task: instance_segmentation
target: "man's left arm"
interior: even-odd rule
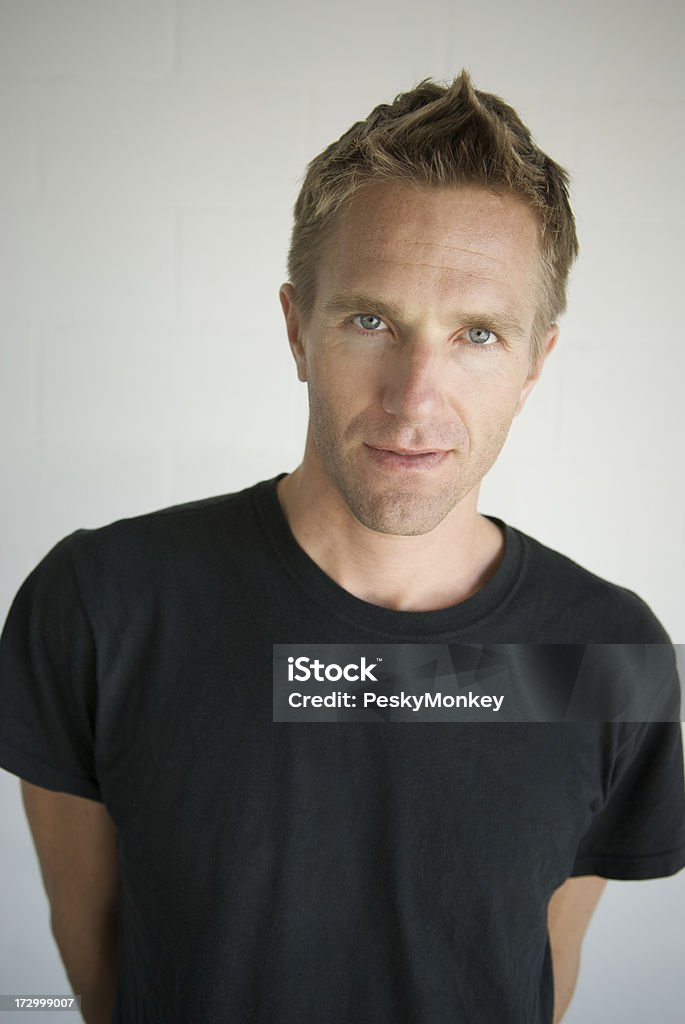
[[[607,879],[594,875],[568,878],[553,894],[548,905],[548,927],[552,957],[554,985],[554,1005],[553,1024],[559,1024],[569,1005],[575,989],[579,969],[581,944],[591,917],[606,884]]]

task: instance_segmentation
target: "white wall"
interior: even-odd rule
[[[682,63],[683,7],[672,0],[468,3],[428,0],[407,7],[392,0],[348,0],[344,5],[206,0],[0,0],[0,446],[3,520],[0,586],[2,614],[24,576],[55,541],[72,530],[205,495],[233,490],[298,464],[306,420],[306,397],[291,365],[277,293],[285,268],[292,205],[307,161],[368,111],[426,76],[447,80],[466,65],[480,88],[502,94],[530,124],[539,143],[570,170],[582,249],[559,345],[482,491],[481,506],[647,599],[676,642],[685,642],[685,476],[682,469],[684,349],[681,331],[685,76]],[[583,973],[567,1024],[680,1022],[683,876],[640,884],[610,882],[586,939]],[[0,938],[0,991],[69,991],[47,928],[46,907],[14,777],[1,773],[3,846],[0,898],[16,916]]]

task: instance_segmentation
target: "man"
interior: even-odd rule
[[[461,1022],[534,1024],[560,1020],[574,989],[582,937],[606,880],[672,875],[685,864],[682,747],[678,723],[356,722],[286,723],[272,720],[273,644],[670,644],[645,602],[477,508],[478,490],[557,340],[568,272],[578,249],[565,172],[537,148],[515,112],[495,96],[476,91],[464,72],[447,89],[428,81],[375,110],[311,162],[296,207],[288,275],[280,297],[299,378],[308,385],[310,416],[304,458],[296,470],[249,488],[71,534],[57,544],[22,585],[8,617],[2,642],[0,763],[19,777],[51,907],[51,926],[87,1021],[156,1022]]]

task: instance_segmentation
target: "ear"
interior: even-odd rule
[[[302,333],[300,317],[295,300],[295,295],[293,287],[290,283],[284,283],[279,290],[279,297],[285,318],[288,337],[290,346],[297,368],[298,379],[303,382],[307,381],[306,355],[302,339]]]
[[[549,329],[543,343],[540,354],[535,364],[529,368],[529,372],[521,391],[517,407],[514,416],[517,416],[521,411],[533,387],[539,378],[541,374],[545,361],[555,346],[559,335],[559,328],[557,324],[552,324]]]

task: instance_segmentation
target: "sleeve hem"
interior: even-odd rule
[[[603,855],[589,855],[576,860],[569,877],[588,875],[596,875],[610,879],[623,880],[643,880],[662,877],[672,876],[685,867],[685,844],[667,853],[631,856]]]
[[[53,768],[39,761],[0,742],[0,767],[18,776],[35,785],[54,791],[67,793],[103,802],[100,788],[94,780],[71,775]]]

